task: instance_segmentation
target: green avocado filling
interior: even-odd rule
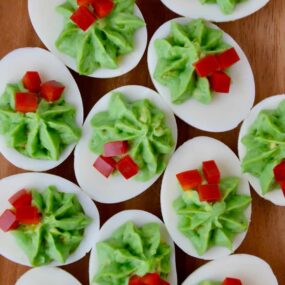
[[[180,104],[192,98],[193,98],[204,104],[209,104],[213,98],[213,94],[211,91],[209,81],[207,77],[199,77],[196,73],[193,63],[208,55],[220,53],[231,47],[223,41],[223,31],[206,26],[206,22],[200,19],[190,21],[185,26],[173,21],[171,24],[171,31],[167,38],[161,39],[157,39],[154,44],[158,58],[158,60],[154,74],[154,78],[161,84],[168,87],[171,93],[171,99],[174,104]]]
[[[94,277],[92,283],[103,285],[128,285],[129,279],[134,275],[143,276],[148,273],[157,272],[160,276],[160,277],[166,280],[171,269],[170,265],[171,247],[162,239],[159,224],[153,223],[146,224],[141,227],[138,227],[131,222],[128,222],[123,225],[112,234],[111,238],[105,241],[97,243],[96,248],[99,265],[98,273]]]
[[[232,14],[234,11],[237,5],[238,4],[246,1],[248,0],[201,0],[199,1],[203,4],[217,4],[222,12],[225,14]]]
[[[113,93],[107,111],[97,113],[93,118],[91,122],[93,133],[90,143],[90,150],[98,154],[102,154],[104,144],[114,141],[128,141],[128,150],[129,154],[139,167],[139,171],[135,178],[141,181],[147,181],[157,174],[159,174],[165,169],[169,156],[173,149],[174,143],[171,129],[167,126],[166,121],[165,114],[150,101],[148,99],[129,102],[125,99],[123,94],[119,93]]]
[[[25,253],[27,255],[32,266],[40,266],[48,264],[53,261],[64,263],[67,259],[78,247],[84,236],[84,232],[86,228],[90,223],[91,219],[85,215],[84,211],[75,194],[59,192],[54,186],[49,186],[42,194],[34,190],[32,192],[32,202],[33,206],[36,206],[41,214],[41,222],[36,225],[21,225],[15,230],[11,231],[16,240],[17,243]]]
[[[135,0],[114,0],[115,7],[111,13],[104,18],[97,19],[92,26],[85,31],[81,30],[70,18],[78,7],[76,0],[67,0],[65,3],[57,7],[57,11],[63,15],[64,19],[64,25],[63,30],[56,41],[56,46],[59,51],[70,56],[76,60],[77,70],[80,74],[88,75],[100,68],[117,69],[121,56],[131,53],[134,49],[134,36],[137,30],[146,25],[142,18],[140,18],[134,15]]]
[[[203,281],[198,284],[199,285],[222,285],[222,283],[221,282],[209,281]]]
[[[81,131],[77,126],[75,120],[75,108],[64,100],[63,97],[55,102],[50,103],[43,99],[39,102],[38,107],[36,112],[22,113],[15,111],[15,96],[16,92],[28,92],[21,83],[17,84],[8,84],[3,94],[0,99],[0,134],[5,136],[7,145],[24,155],[33,159],[52,160],[58,160],[61,154],[68,145],[75,143],[80,139]]]
[[[246,135],[241,139],[246,148],[246,154],[242,162],[242,171],[248,173],[258,178],[262,189],[262,193],[265,194],[278,188],[279,188],[275,182],[273,169],[277,165],[285,158],[285,100],[283,100],[275,110],[262,110],[259,114]]]
[[[178,228],[184,235],[188,237],[199,255],[203,255],[208,249],[214,246],[220,246],[232,249],[234,237],[238,234],[247,230],[249,223],[244,213],[245,210],[251,202],[251,196],[237,194],[239,179],[238,177],[226,177],[220,180],[220,189],[222,196],[221,200],[213,203],[200,201],[198,192],[194,190],[184,191],[174,202],[174,207],[179,218],[179,223]]]

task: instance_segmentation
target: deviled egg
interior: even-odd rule
[[[108,220],[101,228],[95,245],[91,252],[89,267],[89,272],[90,284],[95,285],[101,285],[113,283],[134,285],[141,281],[147,280],[151,283],[141,283],[144,284],[166,284],[177,285],[177,278],[174,245],[164,225],[159,218],[147,212],[138,210],[127,210],[119,213]],[[154,283],[155,279],[157,283]]]
[[[66,67],[53,55],[48,51],[38,48],[22,48],[11,52],[0,61],[0,151],[6,159],[16,166],[23,169],[34,171],[45,171],[54,168],[63,162],[71,153],[81,134],[81,129],[83,122],[83,108],[81,96],[79,90],[75,81]]]
[[[84,257],[91,249],[99,230],[100,223],[98,210],[92,200],[85,194],[81,190],[78,186],[67,180],[60,177],[48,174],[38,173],[27,173],[12,176],[5,178],[0,181],[0,190],[1,194],[0,207],[0,254],[13,262],[28,266],[41,266],[45,265],[58,266],[69,264],[74,262]]]
[[[176,150],[167,167],[162,181],[161,192],[161,208],[164,222],[174,242],[187,254],[202,259],[216,259],[230,254],[236,250],[242,242],[246,235],[250,221],[251,213],[251,199],[249,185],[247,181],[243,176],[240,169],[240,163],[238,159],[235,155],[226,145],[219,141],[208,137],[197,137],[186,142]]]
[[[145,23],[142,15],[139,9],[135,4],[135,0],[102,0],[98,1],[62,0],[29,0],[28,5],[30,18],[34,28],[40,38],[50,51],[63,61],[68,67],[81,74],[98,78],[109,78],[119,76],[131,70],[138,64],[144,53],[147,43],[147,32]]]
[[[177,140],[177,128],[175,118],[172,111],[156,92],[145,87],[139,86],[124,86],[108,93],[97,102],[88,115],[83,127],[83,135],[76,148],[74,164],[77,181],[81,187],[92,199],[104,203],[116,203],[130,199],[140,194],[151,186],[165,169],[166,165],[175,148]]]
[[[153,83],[158,91],[171,107],[177,116],[190,125],[202,130],[213,132],[223,132],[235,128],[248,114],[253,104],[255,97],[255,86],[253,74],[249,63],[244,53],[239,46],[231,37],[216,26],[201,19],[177,18],[164,23],[154,34],[150,42],[148,52],[148,67]]]
[[[242,125],[239,136],[238,143],[238,147],[239,157],[242,163],[242,169],[253,188],[260,196],[279,206],[285,206],[285,145],[284,141],[285,137],[285,127],[284,123],[285,105],[285,95],[277,95],[266,99],[262,101],[254,107]]]

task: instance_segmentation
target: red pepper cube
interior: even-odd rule
[[[229,49],[218,55],[217,54],[217,59],[219,63],[221,69],[224,70],[228,68],[240,60],[239,56],[234,48],[231,48]]]
[[[16,208],[23,206],[31,206],[32,198],[32,197],[31,193],[26,190],[27,189],[22,189],[9,198],[9,200],[10,204]]]
[[[205,177],[208,183],[218,184],[220,181],[220,172],[215,161],[213,160],[209,160],[211,161],[204,161],[202,165],[202,169]]]
[[[127,155],[118,161],[117,166],[116,166],[120,173],[127,179],[128,179],[134,176],[138,173],[139,169],[138,165],[137,165],[129,155]]]
[[[198,190],[200,201],[213,202],[220,201],[221,199],[221,194],[220,189],[218,184],[206,184],[204,185],[200,185],[198,188]]]
[[[95,22],[96,18],[94,14],[86,7],[84,6],[80,6],[72,15],[70,18],[78,27],[84,31],[85,31]]]
[[[31,92],[39,92],[40,90],[41,85],[41,81],[39,73],[35,71],[27,71],[22,80],[24,87],[30,91]]]
[[[274,176],[276,181],[279,182],[285,181],[285,160],[284,160],[274,167],[273,172],[274,170]]]
[[[58,100],[61,96],[65,88],[62,84],[56,81],[52,80],[53,81],[48,81],[42,84],[40,92],[41,97],[45,99],[46,101],[50,102],[54,102]]]
[[[29,225],[32,224],[39,224],[41,219],[41,216],[37,208],[33,206],[23,206],[16,208],[16,215],[17,221],[21,224]]]
[[[38,97],[36,94],[27,92],[17,92],[15,95],[15,111],[23,113],[34,112],[37,110],[38,102]]]
[[[141,277],[140,277],[136,275],[134,276],[132,276],[129,280],[128,285],[139,285],[143,284],[141,282]]]
[[[92,4],[94,0],[77,0],[78,7],[79,6],[87,6]]]
[[[210,87],[212,91],[222,93],[229,93],[230,89],[231,81],[231,79],[226,73],[219,71],[214,73],[209,77],[210,85]]]
[[[183,190],[192,190],[197,188],[202,183],[203,179],[199,171],[197,170],[191,170],[183,172],[176,174],[176,176]]]
[[[102,18],[108,16],[112,11],[114,7],[114,2],[111,0],[94,0],[92,4],[93,7],[96,15],[100,18]]]
[[[146,275],[142,277],[142,283],[140,284],[147,285],[158,285],[162,284],[159,282],[161,282],[160,275],[157,273],[150,273],[146,274]]]
[[[284,196],[285,198],[285,181],[281,181],[283,182],[280,182],[280,186]]]
[[[101,155],[96,160],[93,165],[93,167],[97,170],[103,175],[108,178],[114,171],[116,167],[116,163],[117,164],[115,160],[111,158],[107,157],[105,157]]]
[[[192,65],[194,66],[197,73],[199,77],[204,77],[208,76],[212,74],[216,71],[220,69],[219,63],[215,55],[210,55],[201,59]]]
[[[112,157],[121,155],[126,153],[128,149],[128,142],[126,141],[115,141],[113,142],[112,142],[104,144],[104,156],[107,157]]]
[[[0,217],[0,229],[5,232],[7,232],[14,229],[18,227],[18,222],[15,213],[11,210],[5,210],[3,214]]]
[[[242,283],[240,279],[232,278],[228,278],[230,277],[226,278],[223,282],[222,285],[242,285]]]

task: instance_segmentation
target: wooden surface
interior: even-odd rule
[[[220,25],[225,31],[232,35],[241,46],[248,57],[254,72],[256,84],[256,103],[266,97],[284,92],[285,86],[285,0],[272,0],[265,8],[253,15],[241,20],[230,23]],[[275,206],[259,197],[253,190],[253,207],[252,222],[247,237],[237,252],[257,255],[270,263],[278,279],[280,285],[285,285],[285,208]],[[0,58],[14,49],[29,46],[44,47],[35,33],[29,20],[27,9],[27,0],[0,0]],[[99,98],[109,91],[122,85],[137,84],[153,88],[147,69],[146,56],[142,60],[135,70],[119,78],[106,80],[99,80],[73,74],[79,86],[83,98],[86,115]],[[114,205],[104,205],[97,203],[103,223],[114,214],[124,209],[143,209],[151,212],[161,217],[159,200],[161,179],[148,190],[140,196],[126,202]],[[151,37],[155,30],[164,22],[176,16],[157,0],[137,0],[148,26],[149,37]],[[189,126],[177,119],[179,130],[179,145],[189,139],[199,135],[208,135],[226,143],[233,151],[237,152],[237,138],[239,127],[232,131],[219,134],[213,134],[200,131]],[[20,266],[0,257],[0,285],[14,285],[16,281],[28,268]],[[192,272],[205,262],[183,254],[178,248],[176,253],[179,284]],[[64,268],[80,280],[83,285],[88,285],[88,256],[80,261]],[[71,155],[68,160],[50,173],[60,175],[76,183],[73,168],[73,159]],[[0,157],[0,178],[23,171],[14,167],[2,157]]]

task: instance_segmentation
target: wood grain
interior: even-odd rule
[[[225,31],[232,35],[241,46],[247,55],[252,66],[255,77],[257,94],[255,103],[269,96],[282,93],[285,89],[285,0],[272,0],[265,8],[253,15],[241,20],[220,25]],[[275,206],[258,197],[253,190],[253,209],[252,222],[247,236],[244,242],[237,252],[257,255],[267,261],[272,267],[278,278],[280,285],[285,285],[285,263],[284,259],[285,253],[285,208]],[[27,0],[12,0],[6,1],[0,0],[0,59],[15,48],[30,46],[44,47],[34,31],[29,20],[27,9]],[[153,88],[147,69],[146,56],[142,60],[136,69],[122,77],[106,80],[99,80],[73,74],[79,86],[83,98],[86,115],[99,98],[109,91],[120,86],[130,84],[138,84]],[[102,224],[114,214],[122,210],[135,208],[149,211],[161,217],[159,200],[161,179],[147,191],[136,198],[123,203],[112,205],[97,204],[101,214]],[[176,15],[163,6],[159,0],[137,0],[146,20],[150,37],[159,26]],[[224,142],[236,153],[237,147],[237,136],[240,128],[220,134],[205,133],[187,125],[177,118],[179,129],[179,145],[189,139],[199,135],[208,135]],[[16,281],[28,268],[20,266],[0,257],[0,285],[14,285]],[[177,248],[177,267],[179,279],[179,285],[194,270],[204,263],[198,259],[189,257]],[[64,268],[81,281],[83,285],[88,285],[88,256],[80,261]],[[75,178],[73,170],[73,157],[71,156],[66,162],[51,172],[75,182]],[[0,179],[23,171],[14,167],[2,157],[0,157]]]

